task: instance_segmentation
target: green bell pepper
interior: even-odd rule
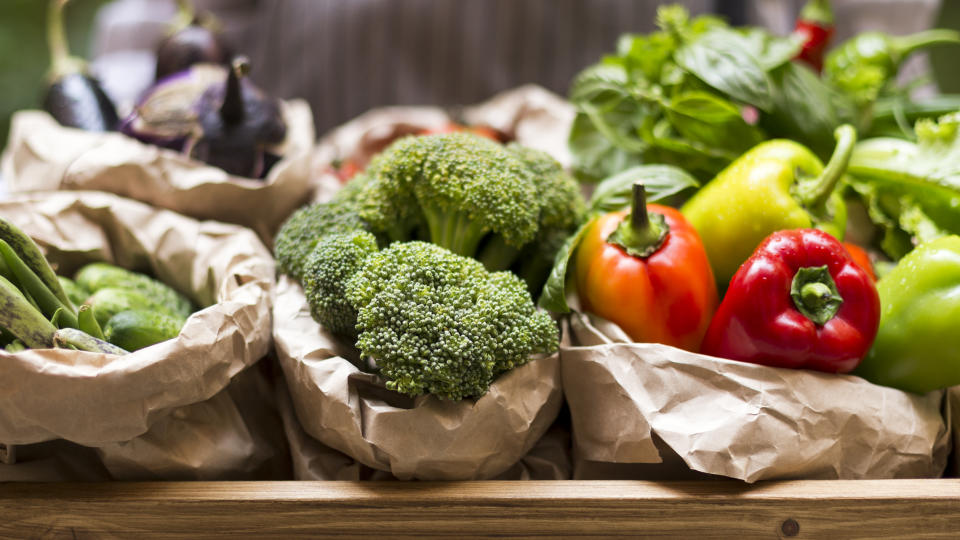
[[[790,140],[775,140],[764,142],[745,153],[690,199],[680,210],[697,230],[705,246],[718,283],[725,287],[739,267],[768,235],[778,230],[817,227],[842,240],[847,218],[846,206],[840,194],[834,189],[844,172],[856,141],[856,131],[851,125],[842,125],[834,132],[838,143],[826,168],[816,155],[804,146]]]
[[[957,323],[960,319],[960,236],[949,235],[922,244],[908,254],[886,275],[878,281],[877,287],[881,302],[881,318],[877,336],[870,351],[854,373],[872,382],[919,393],[960,384],[960,334],[957,330]]]

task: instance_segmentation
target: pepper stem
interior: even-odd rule
[[[238,56],[233,60],[231,68],[228,75],[223,103],[220,110],[221,117],[226,124],[236,124],[241,122],[244,118],[244,104],[241,80],[249,73],[249,62],[247,58],[243,56]]]
[[[800,193],[801,202],[809,208],[819,208],[826,204],[839,181],[845,172],[857,139],[856,130],[850,124],[843,124],[836,129],[834,135],[837,140],[837,144],[829,161],[817,179],[808,191]]]
[[[822,326],[836,315],[843,301],[830,274],[826,265],[818,267],[801,267],[795,274],[791,284],[791,296],[797,310],[817,325]]]
[[[51,0],[48,7],[47,32],[47,39],[51,57],[51,68],[48,76],[51,81],[57,80],[66,75],[83,71],[86,64],[84,60],[79,58],[70,56],[63,18],[63,9],[69,0]]]
[[[804,6],[800,13],[799,20],[809,22],[815,23],[822,26],[834,25],[834,17],[832,8],[829,0],[809,0]]]
[[[890,55],[895,65],[899,65],[904,58],[917,50],[934,45],[949,44],[960,44],[960,35],[957,31],[944,29],[933,29],[904,36],[894,36],[890,38],[891,49]]]
[[[624,249],[628,254],[638,257],[646,257],[651,255],[663,245],[670,228],[662,214],[647,212],[645,188],[641,182],[636,182],[633,187],[630,213],[608,237],[606,241]]]
[[[192,0],[177,0],[177,12],[171,24],[171,35],[189,26],[195,22],[196,16],[196,11]]]

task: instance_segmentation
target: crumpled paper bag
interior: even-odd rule
[[[349,359],[357,354],[351,344],[342,342],[321,328],[312,318],[301,286],[286,276],[280,276],[274,307],[274,338],[279,359],[299,422],[305,432],[323,444],[369,467],[388,472],[400,479],[444,480],[489,479],[504,473],[528,453],[556,419],[562,402],[558,355],[536,359],[501,376],[481,398],[456,402],[441,400],[433,396],[408,397],[385,389],[378,376],[359,371]],[[320,469],[336,475],[353,473],[319,465]]]
[[[350,161],[363,167],[378,153],[399,137],[415,134],[427,129],[438,129],[454,121],[464,121],[472,125],[480,125],[492,127],[522,145],[545,151],[565,166],[569,166],[572,159],[567,143],[567,136],[575,115],[575,109],[562,98],[537,85],[525,85],[496,95],[486,102],[461,108],[445,108],[429,106],[396,106],[373,109],[322,136],[314,152],[313,174],[315,192],[313,199],[317,201],[327,201],[341,184],[332,167],[337,161]]]
[[[62,438],[85,446],[102,446],[139,437],[176,409],[209,400],[223,390],[238,373],[266,355],[271,348],[270,307],[275,272],[273,259],[253,232],[236,226],[195,220],[102,192],[52,192],[24,195],[0,202],[0,213],[35,239],[61,274],[70,275],[83,264],[94,261],[106,261],[151,274],[190,297],[195,304],[206,307],[190,316],[178,337],[123,356],[51,349],[26,351],[12,354],[0,350],[0,443],[19,445]]]
[[[656,463],[671,461],[671,456],[662,459],[657,439],[692,470],[752,482],[769,479],[864,479],[938,477],[943,473],[950,447],[949,429],[941,415],[942,391],[920,396],[872,384],[858,377],[760,366],[691,353],[659,344],[632,343],[617,325],[594,317],[574,312],[569,319],[569,342],[560,346],[564,392],[571,411],[575,459],[603,463]],[[578,471],[577,478],[589,476]]]
[[[953,477],[960,477],[960,386],[955,386],[947,389],[947,404],[945,408],[945,419],[952,428],[953,440],[953,450],[949,474]]]
[[[96,190],[110,192],[193,217],[243,225],[253,229],[268,243],[286,216],[309,199],[312,188],[310,173],[313,158],[314,128],[309,106],[302,99],[284,103],[283,110],[289,133],[281,148],[284,159],[275,164],[264,180],[234,177],[221,170],[170,150],[143,143],[119,133],[94,133],[61,126],[47,113],[40,111],[21,111],[13,116],[9,141],[0,165],[7,189],[10,193],[58,190]]]
[[[306,433],[297,418],[291,398],[284,381],[280,378],[277,382],[278,405],[287,439],[289,443],[295,480],[359,480],[374,481],[397,480],[389,472],[368,467],[344,454],[325,445]],[[572,462],[569,429],[558,422],[554,424],[521,461],[493,479],[500,480],[569,480],[572,475]]]

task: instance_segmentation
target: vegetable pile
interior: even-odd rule
[[[703,180],[713,176],[748,149],[767,138],[785,137],[806,145],[823,160],[831,153],[834,129],[847,122],[865,133],[873,121],[875,101],[904,93],[893,85],[900,64],[914,51],[937,44],[960,43],[960,33],[938,30],[897,38],[874,32],[858,35],[827,54],[822,78],[806,64],[790,60],[812,54],[810,43],[822,49],[825,36],[811,34],[809,24],[789,37],[777,37],[759,28],[733,28],[714,16],[690,17],[682,6],[663,6],[658,12],[659,31],[644,35],[622,35],[616,53],[585,69],[574,79],[569,97],[578,110],[569,139],[578,175],[596,181],[643,162],[679,165]],[[828,24],[825,14],[820,16],[821,24]]]
[[[329,202],[305,207],[293,214],[279,231],[274,248],[280,269],[303,283],[313,316],[326,329],[354,342],[367,362],[363,367],[376,370],[385,380],[388,388],[410,395],[433,394],[446,400],[481,396],[498,375],[529,360],[532,355],[554,353],[558,346],[558,327],[546,313],[536,310],[531,294],[544,283],[555,255],[568,235],[576,229],[586,209],[577,184],[548,154],[514,145],[506,146],[468,132],[401,138],[379,155]]]
[[[17,352],[30,348],[60,348],[114,354],[124,354],[177,336],[186,319],[194,311],[189,300],[167,286],[146,276],[104,263],[92,263],[80,269],[73,280],[56,275],[34,241],[11,223],[0,219],[0,340],[7,352]]]

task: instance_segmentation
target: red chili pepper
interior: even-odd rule
[[[795,25],[794,34],[801,37],[803,45],[796,58],[805,62],[819,73],[822,68],[825,53],[834,32],[834,19],[832,9],[829,0],[809,0],[802,9]]]
[[[876,283],[876,275],[872,263],[868,254],[863,248],[855,244],[844,241],[843,245],[847,250],[853,259],[871,278]]]
[[[853,260],[839,241],[823,231],[812,229],[795,229],[776,232],[769,236],[738,270],[707,332],[702,349],[703,353],[731,359],[779,367],[815,369],[828,372],[845,373],[854,369],[869,350],[878,329],[880,310],[879,298],[873,281]]]

